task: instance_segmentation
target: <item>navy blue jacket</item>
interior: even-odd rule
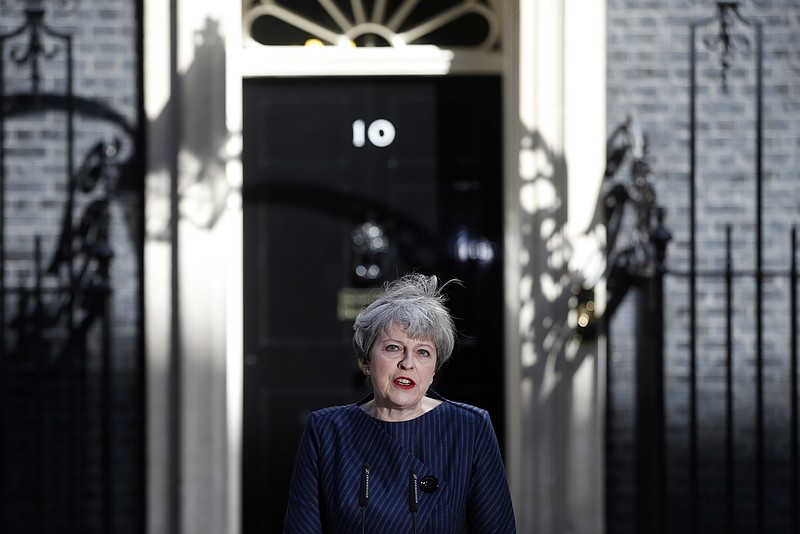
[[[323,409],[310,414],[299,448],[293,474],[284,526],[285,534],[352,533],[364,532],[386,534],[416,532],[420,534],[474,533],[502,534],[515,532],[515,521],[505,473],[496,437],[487,412],[475,407],[442,399],[442,404],[416,419],[403,422],[385,422],[372,418],[359,407],[361,403]],[[365,509],[358,504],[364,464],[370,467],[370,499]],[[418,492],[418,511],[412,515],[409,506],[410,472],[420,481]],[[431,397],[442,398],[430,391]]]

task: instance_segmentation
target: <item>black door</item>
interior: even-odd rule
[[[352,320],[374,288],[411,270],[464,281],[464,287],[450,286],[449,303],[461,335],[452,361],[438,373],[434,388],[447,397],[489,409],[501,441],[503,428],[501,113],[499,77],[442,77],[434,78],[253,79],[244,81],[244,334],[243,533],[280,532],[294,457],[307,412],[321,407],[355,402],[367,393],[351,347]]]

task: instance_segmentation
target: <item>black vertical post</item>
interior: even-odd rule
[[[5,44],[7,36],[3,34],[0,38],[0,380],[2,380],[5,374],[2,368],[5,358],[6,343],[5,318],[5,304],[6,300],[5,275],[6,271],[5,260],[5,184],[6,177],[5,158],[5,106],[1,104],[5,99]],[[0,470],[2,470],[2,449],[0,446]],[[0,381],[0,395],[5,391]]]
[[[690,342],[689,367],[689,457],[688,461],[689,477],[689,533],[696,533],[697,523],[697,407],[696,397],[697,323],[696,290],[697,286],[696,249],[696,132],[696,53],[695,49],[696,29],[696,24],[690,25],[690,147],[689,195],[690,199],[689,228],[690,243],[689,258]]]
[[[101,351],[101,385],[102,403],[101,407],[102,421],[102,464],[103,508],[102,523],[104,532],[114,532],[113,523],[113,499],[112,454],[113,448],[111,416],[113,399],[112,395],[113,387],[111,332],[111,293],[109,281],[109,263],[111,259],[111,250],[108,245],[107,220],[100,231],[104,234],[99,240],[105,245],[98,254],[99,266],[98,272],[102,285],[99,289],[101,293],[102,304],[101,325],[102,330]],[[107,217],[108,202],[105,207]]]
[[[118,143],[109,144],[103,143],[102,148],[102,175],[104,179],[104,199],[102,205],[102,215],[98,224],[96,241],[93,248],[93,254],[97,262],[97,272],[99,284],[98,290],[101,301],[101,397],[103,510],[102,523],[104,532],[114,532],[113,465],[113,428],[112,421],[114,381],[112,343],[112,317],[110,271],[110,264],[114,255],[110,242],[110,203],[115,192],[116,174],[115,166],[118,148]]]
[[[734,448],[733,369],[733,270],[731,224],[726,226],[726,259],[725,276],[726,324],[725,328],[726,334],[726,398],[725,407],[726,421],[725,444],[725,497],[726,503],[725,532],[733,532],[734,518],[734,493],[733,488]]]
[[[765,492],[764,461],[764,415],[763,368],[764,364],[763,343],[763,284],[764,280],[763,265],[763,230],[762,197],[763,193],[762,180],[762,150],[763,142],[762,137],[763,123],[762,102],[763,98],[762,77],[762,28],[760,24],[756,24],[756,150],[756,274],[757,278],[756,293],[757,392],[756,407],[757,427],[756,431],[757,439],[756,449],[757,457],[757,524],[759,534],[764,532],[765,509],[764,496]]]
[[[170,325],[169,388],[168,410],[169,458],[168,490],[169,510],[168,526],[170,532],[178,533],[183,531],[182,480],[183,476],[182,463],[182,370],[183,372],[179,286],[179,226],[180,218],[179,201],[180,195],[178,186],[179,178],[179,171],[177,138],[179,139],[182,100],[181,93],[181,80],[178,67],[177,23],[179,12],[178,0],[170,0],[171,29],[170,48],[170,66],[172,103],[169,107],[169,119],[175,131],[174,140],[175,145],[170,152],[175,155],[170,160],[170,218],[171,260],[171,310]]]
[[[44,316],[42,297],[41,268],[41,238],[37,235],[35,239],[34,258],[35,271],[36,275],[34,291],[35,310],[32,341],[33,375],[32,379],[34,386],[33,400],[34,408],[34,464],[34,492],[35,504],[34,508],[35,518],[34,531],[38,534],[44,532],[45,477],[44,436],[43,426],[44,422],[42,399],[45,390],[42,385],[44,368],[42,364],[42,331]]]
[[[0,402],[5,402],[6,384],[6,360],[5,356],[6,348],[6,323],[5,312],[6,298],[5,275],[6,271],[5,258],[5,188],[6,184],[5,151],[5,107],[1,103],[5,101],[5,48],[6,36],[2,35],[0,39]],[[6,472],[5,437],[0,437],[0,472]],[[4,523],[6,505],[0,501],[0,526]],[[5,421],[5,410],[0,410],[0,428],[7,428]]]
[[[637,532],[647,532],[653,534],[664,532],[663,500],[664,476],[663,426],[664,420],[663,395],[663,292],[661,285],[661,274],[650,277],[640,278],[638,286],[639,310],[637,317],[636,380],[636,458]]]
[[[66,168],[68,184],[68,196],[66,209],[65,226],[67,247],[66,254],[69,294],[67,316],[67,322],[70,334],[69,339],[70,354],[67,359],[68,408],[69,412],[69,439],[68,443],[70,463],[69,474],[70,501],[69,506],[69,531],[76,534],[81,530],[78,525],[78,508],[81,504],[83,489],[79,484],[79,477],[77,473],[78,452],[84,448],[78,443],[80,406],[77,400],[81,397],[76,393],[76,381],[81,380],[80,374],[76,380],[77,371],[83,367],[84,351],[84,342],[76,343],[73,336],[76,331],[75,318],[75,303],[78,290],[75,272],[73,246],[73,218],[75,197],[74,134],[73,66],[72,40],[69,36],[61,35],[66,41],[67,67],[67,157]]]
[[[637,278],[639,304],[637,318],[636,375],[636,437],[637,441],[636,460],[637,501],[636,512],[637,531],[658,534],[665,532],[665,497],[666,491],[665,468],[665,430],[663,347],[664,315],[664,263],[667,243],[672,237],[663,225],[664,210],[658,210],[657,226],[651,232],[650,241],[653,245],[654,265],[649,275]]]
[[[136,524],[131,528],[135,532],[146,532],[147,501],[148,493],[145,474],[148,456],[148,443],[146,413],[148,404],[147,399],[147,372],[148,366],[145,353],[145,339],[143,321],[145,314],[145,295],[144,284],[140,282],[137,294],[138,307],[137,311],[136,370],[135,374],[137,386],[135,390],[137,398],[136,407],[139,414],[136,432],[138,437],[137,442],[138,446],[134,446],[136,463],[138,467],[136,479],[138,488],[133,494],[139,504],[136,508]],[[146,144],[145,127],[141,126],[148,124],[148,119],[144,103],[145,88],[144,61],[140,60],[137,62],[137,104],[138,112],[136,124],[140,126],[136,128],[134,147],[134,153],[141,155],[142,161],[146,160]],[[138,25],[136,50],[139,58],[145,57],[144,1],[134,2],[136,14],[134,19],[141,22]],[[137,279],[143,280],[145,271],[144,253],[142,251],[138,259]],[[138,250],[145,251],[145,232],[140,232],[136,245]],[[138,219],[145,222],[145,202],[140,202],[137,212]],[[143,169],[137,163],[137,169]]]
[[[798,420],[798,364],[798,298],[797,289],[798,279],[796,227],[792,227],[791,235],[790,301],[790,334],[791,338],[790,363],[790,414],[791,418],[790,431],[790,494],[791,532],[795,533],[800,531],[800,459],[798,458],[800,445],[798,436],[798,432],[800,424]]]

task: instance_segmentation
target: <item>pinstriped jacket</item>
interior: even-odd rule
[[[475,533],[502,534],[515,532],[514,516],[505,473],[496,437],[487,412],[475,407],[442,399],[442,404],[418,418],[403,422],[383,422],[368,415],[358,406],[369,400],[371,396],[356,404],[327,408],[310,414],[299,447],[291,484],[284,526],[284,534],[354,533],[363,532],[386,534],[416,532],[420,534]],[[418,492],[419,510],[413,515],[409,507],[409,475],[411,471],[427,483],[421,484]],[[365,509],[358,505],[363,464],[370,466],[370,500]],[[430,397],[442,398],[429,391]]]

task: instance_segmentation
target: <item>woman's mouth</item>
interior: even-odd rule
[[[397,386],[403,389],[410,389],[415,386],[415,382],[411,379],[407,377],[402,376],[396,377],[393,381]]]

